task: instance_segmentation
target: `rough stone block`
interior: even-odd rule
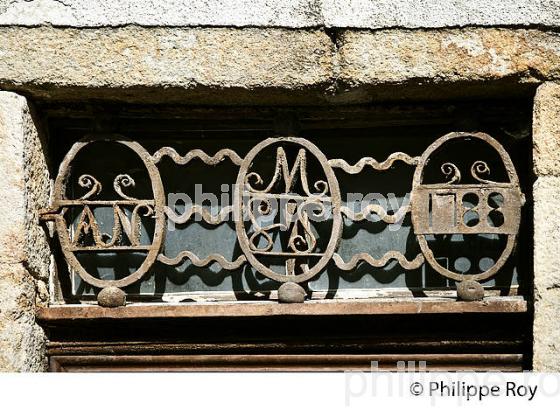
[[[42,24],[75,27],[91,27],[133,25],[152,26],[224,26],[237,27],[242,26],[289,27],[295,28],[306,27],[315,27],[322,24],[320,0],[147,0],[92,0],[0,0],[0,25],[35,25]]]
[[[538,176],[553,175],[557,176],[560,175],[560,85],[553,83],[545,83],[539,87],[535,96],[534,105],[533,128],[533,149],[534,171]]]
[[[533,187],[534,209],[534,246],[535,276],[534,281],[535,289],[537,293],[548,290],[555,287],[560,287],[560,254],[560,178],[556,177],[539,177]]]
[[[35,371],[44,369],[44,332],[35,322],[35,303],[45,303],[47,299],[46,285],[49,275],[50,251],[47,240],[47,235],[38,223],[38,210],[45,207],[48,203],[50,188],[49,172],[45,158],[46,152],[38,127],[38,123],[25,98],[11,92],[0,92],[0,176],[0,190],[2,197],[0,204],[0,370],[9,371]]]
[[[540,78],[554,78],[560,76],[560,35],[536,30],[518,30],[469,28],[471,29],[422,31],[401,30],[367,31],[344,31],[340,39],[340,81],[350,84],[366,84],[374,86],[380,84],[410,82],[442,82],[446,83],[492,81],[509,78],[516,78],[520,81],[540,82]]]
[[[272,27],[300,28],[305,27],[342,27],[375,29],[384,28],[419,28],[481,26],[543,26],[558,27],[560,19],[560,5],[557,1],[537,0],[495,0],[490,2],[481,0],[458,1],[454,0],[211,0],[63,0],[0,0],[0,25],[51,25],[73,27],[97,27],[130,25],[191,27],[195,26]]]
[[[45,344],[45,334],[35,320],[35,305],[36,283],[34,279],[23,265],[17,264],[0,264],[0,371],[21,372],[43,371],[46,367]]]
[[[560,315],[560,181],[560,177],[545,176],[539,177],[534,186],[534,279],[535,314],[533,331],[534,337],[534,351],[533,366],[535,370],[544,371],[558,371],[560,367],[560,330],[555,319]]]
[[[332,40],[324,31],[250,28],[150,28],[129,26],[120,28],[70,29],[47,27],[0,27],[0,87],[29,94],[40,99],[77,100],[104,99],[137,103],[225,104],[235,105],[364,103],[408,99],[428,99],[529,97],[543,80],[560,80],[560,33],[534,29],[513,29],[477,28],[424,31],[413,30],[343,31]]]
[[[555,288],[540,293],[535,302],[535,315],[533,329],[534,334],[533,369],[534,371],[553,372],[558,372],[560,368],[560,327],[558,326],[557,319],[560,313],[560,288]]]
[[[554,1],[540,0],[496,0],[492,1],[478,0],[459,1],[455,0],[322,0],[322,13],[326,25],[332,27],[348,27],[373,29],[394,28],[433,28],[479,26],[503,26],[544,25],[557,26],[560,20],[560,4]]]
[[[25,263],[34,274],[43,279],[48,278],[50,252],[45,231],[38,225],[38,210],[48,205],[50,189],[49,169],[46,158],[47,152],[44,142],[37,128],[38,122],[24,97],[8,92],[0,92],[0,175],[0,191],[4,197],[0,204],[0,263]]]
[[[332,80],[334,44],[323,31],[297,31],[282,29],[228,29],[224,28],[176,29],[129,27],[80,30],[43,28],[0,28],[0,56],[0,86],[31,89],[42,88],[46,96],[68,94],[77,89],[88,89],[89,98],[95,97],[105,90],[104,99],[109,89],[111,99],[129,100],[131,95],[142,95],[142,101],[148,103],[174,101],[184,103],[195,101],[198,105],[218,98],[225,104],[240,104],[238,94],[249,94],[255,103],[262,103],[270,92],[280,94],[291,91],[309,96],[318,88],[325,89]],[[257,90],[267,90],[261,95]]]

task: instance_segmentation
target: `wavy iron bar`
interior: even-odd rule
[[[226,221],[227,217],[234,211],[234,206],[227,206],[221,209],[217,214],[213,214],[199,205],[194,205],[186,209],[183,214],[178,214],[168,206],[165,206],[164,211],[169,220],[177,224],[185,224],[193,219],[193,216],[200,215],[205,223],[213,225],[218,225]]]
[[[217,152],[214,156],[210,156],[200,149],[197,149],[190,151],[184,156],[179,155],[176,150],[170,147],[163,147],[156,152],[151,158],[154,163],[159,163],[165,156],[169,156],[174,162],[180,165],[187,165],[192,159],[199,159],[207,165],[217,165],[224,161],[228,157],[234,165],[240,166],[243,160],[233,150],[227,149],[223,149]]]
[[[167,265],[173,265],[173,266],[182,264],[186,259],[190,260],[192,264],[198,267],[204,267],[216,262],[222,269],[233,270],[240,268],[247,261],[244,255],[239,256],[235,261],[227,261],[224,256],[217,254],[212,254],[202,259],[197,256],[193,253],[189,251],[181,251],[178,255],[173,258],[170,258],[162,254],[158,254],[158,261],[159,261]]]
[[[359,212],[355,212],[347,206],[341,206],[340,210],[342,214],[349,218],[353,221],[362,221],[366,219],[371,215],[378,215],[382,221],[388,224],[394,224],[400,220],[408,213],[412,210],[409,204],[403,206],[397,210],[394,214],[390,215],[387,212],[383,207],[377,204],[368,204],[363,210]]]
[[[365,157],[361,159],[354,165],[349,165],[344,159],[332,159],[328,161],[329,165],[334,168],[339,168],[349,174],[356,174],[362,172],[365,167],[369,166],[378,171],[388,170],[397,161],[401,161],[409,165],[416,166],[419,161],[419,157],[412,157],[405,153],[399,152],[391,154],[384,162],[380,162],[370,157]]]
[[[411,261],[407,260],[403,254],[397,251],[389,251],[382,256],[381,258],[377,259],[367,253],[361,253],[353,255],[349,262],[345,262],[339,254],[335,253],[333,255],[333,260],[339,269],[347,271],[355,269],[358,264],[362,262],[368,263],[370,265],[378,268],[383,267],[388,264],[392,260],[396,260],[400,266],[407,270],[412,270],[417,269],[422,266],[425,260],[423,255],[419,254]]]

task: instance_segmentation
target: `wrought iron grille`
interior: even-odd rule
[[[439,138],[418,157],[396,152],[380,163],[368,155],[352,165],[342,159],[328,159],[318,147],[308,140],[294,137],[270,138],[256,144],[243,159],[234,150],[222,149],[212,156],[196,148],[181,156],[173,147],[163,147],[150,154],[141,144],[118,135],[89,136],[74,144],[63,160],[55,184],[51,208],[40,213],[42,221],[53,221],[63,254],[70,269],[78,274],[83,281],[99,289],[98,302],[105,306],[120,306],[126,302],[123,289],[141,280],[156,262],[173,266],[189,261],[198,268],[216,264],[226,270],[234,270],[246,265],[278,284],[278,301],[283,302],[303,302],[306,297],[305,285],[332,263],[340,270],[353,271],[362,263],[381,268],[394,260],[405,270],[416,269],[427,263],[440,275],[457,282],[457,296],[464,300],[481,300],[485,291],[480,283],[497,274],[511,255],[516,244],[524,199],[514,165],[502,145],[487,134],[454,132]],[[184,177],[189,178],[189,164],[196,159],[211,167],[228,160],[238,168],[233,203],[214,213],[195,203],[178,215],[169,204],[158,166],[166,156],[185,169]],[[342,201],[339,183],[334,170],[348,174],[359,174],[367,168],[382,172],[390,169],[396,161],[414,168],[410,201],[392,214],[378,204],[366,203],[357,209]],[[380,258],[361,252],[346,260],[337,252],[345,220],[366,221],[372,215],[377,215],[385,224],[392,225],[410,212],[414,234],[421,252],[409,260],[398,250],[389,251]],[[197,217],[208,225],[219,225],[232,218],[235,222],[236,240],[243,254],[231,261],[216,251],[202,259],[189,248],[174,255],[165,254],[162,245],[170,224],[185,225]],[[474,274],[463,274],[439,263],[428,240],[430,236],[492,234],[504,237],[506,246],[493,264]],[[119,173],[108,188],[89,173],[74,175],[73,168],[82,153],[100,142],[110,142],[125,148],[138,157],[147,171],[148,189],[135,193],[137,181],[127,173]],[[88,271],[75,255],[79,253],[103,254],[108,252],[120,254],[139,252],[146,255],[137,270],[122,278],[110,280],[100,278]],[[492,150],[504,172],[494,172],[486,161],[477,158],[469,165],[437,160],[452,142],[477,140]],[[95,208],[112,208],[112,226],[109,233],[102,230],[95,214]],[[84,191],[77,196],[67,188],[75,182]],[[428,165],[438,167],[439,175],[427,171]],[[147,220],[152,224],[149,230],[144,227]]]

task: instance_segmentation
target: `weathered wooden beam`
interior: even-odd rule
[[[131,304],[124,307],[112,308],[104,308],[99,306],[77,305],[61,305],[37,309],[37,318],[41,321],[50,322],[101,319],[179,318],[184,317],[257,317],[263,316],[354,315],[422,314],[469,313],[522,313],[527,311],[527,302],[521,297],[494,297],[474,302],[462,302],[449,298],[417,300],[389,299],[370,301],[313,301],[295,305],[272,302],[199,303],[191,303],[169,305],[159,304]]]

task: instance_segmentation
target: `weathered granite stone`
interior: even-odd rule
[[[467,1],[447,0],[211,0],[95,0],[0,0],[0,25],[48,25],[83,27],[117,26],[133,24],[147,26],[244,26],[297,28],[323,26],[327,27],[380,28],[424,28],[470,26],[543,26],[558,27],[560,20],[560,5],[557,1],[541,0],[496,0],[492,1],[472,0]]]
[[[30,94],[35,97],[62,100],[104,99],[130,102],[200,104],[337,104],[409,99],[443,99],[474,97],[530,96],[542,80],[560,79],[560,34],[534,29],[464,29],[425,31],[409,30],[367,31],[342,31],[334,41],[322,30],[202,28],[148,28],[134,27],[87,29],[34,28],[0,28],[0,87]]]
[[[339,42],[340,70],[339,81],[354,85],[364,84],[375,86],[380,84],[410,82],[420,83],[424,82],[445,83],[488,81],[513,78],[520,82],[538,82],[543,78],[558,78],[560,74],[560,34],[535,30],[477,29],[421,31],[413,30],[357,31],[346,31],[342,33]]]
[[[0,191],[3,196],[0,209],[0,370],[13,371],[36,371],[44,369],[44,332],[35,322],[35,305],[46,303],[50,255],[46,234],[38,224],[37,213],[38,209],[47,205],[50,188],[49,173],[45,159],[46,152],[33,114],[24,97],[8,92],[0,92],[0,185]]]
[[[534,185],[534,218],[535,230],[534,234],[535,250],[534,258],[535,262],[535,274],[534,283],[536,292],[542,292],[556,287],[560,287],[560,259],[557,258],[560,253],[560,177],[539,177]]]
[[[60,26],[85,27],[118,26],[133,24],[145,26],[234,26],[293,27],[292,28],[322,26],[321,9],[321,1],[315,0],[147,0],[122,0],[116,1],[102,0],[0,0],[0,25],[27,25],[50,24]]]
[[[540,176],[534,186],[534,290],[535,304],[533,333],[534,339],[533,366],[536,371],[558,371],[560,367],[560,328],[555,320],[560,314],[560,177],[550,176]]]
[[[0,43],[0,87],[33,90],[43,97],[76,96],[78,91],[87,89],[90,97],[108,97],[113,99],[151,102],[194,102],[198,104],[217,100],[226,104],[240,104],[239,95],[244,95],[257,103],[262,103],[270,92],[280,95],[292,92],[312,98],[314,89],[324,89],[332,82],[334,45],[323,31],[294,31],[282,29],[174,29],[129,27],[114,29],[60,29],[44,28],[0,28],[0,35],[3,39]]]
[[[560,85],[553,83],[545,83],[538,88],[534,101],[533,132],[533,147],[534,169],[535,173],[539,176],[550,175],[560,176]]]
[[[559,314],[560,298],[560,288],[554,288],[539,294],[535,301],[535,315],[533,329],[534,333],[533,349],[533,370],[544,372],[557,372],[560,368],[560,328],[557,324],[557,318]]]
[[[322,0],[322,12],[324,21],[327,26],[377,29],[382,28],[434,28],[476,26],[498,26],[549,25],[553,27],[558,25],[560,21],[560,3],[556,1],[542,0],[497,0],[493,1],[477,0],[458,1],[454,0]]]
[[[560,96],[560,85],[552,83],[545,83],[538,88],[534,102],[533,135],[533,152],[534,170],[538,177],[533,189],[534,207],[534,297],[535,301],[533,335],[534,340],[533,369],[539,371],[558,371],[560,367],[560,328],[554,319],[560,315],[560,247]]]
[[[0,191],[3,195],[3,200],[0,204],[0,263],[24,263],[31,272],[38,278],[45,281],[48,279],[50,250],[45,232],[38,224],[38,210],[48,205],[50,189],[49,169],[46,158],[47,153],[43,136],[38,133],[38,121],[24,97],[8,92],[0,92],[0,164],[2,177],[0,181]]]
[[[43,371],[46,367],[45,344],[45,336],[43,330],[36,322],[34,313],[35,309],[36,281],[21,263],[9,264],[3,262],[0,266],[0,371],[21,372]]]

